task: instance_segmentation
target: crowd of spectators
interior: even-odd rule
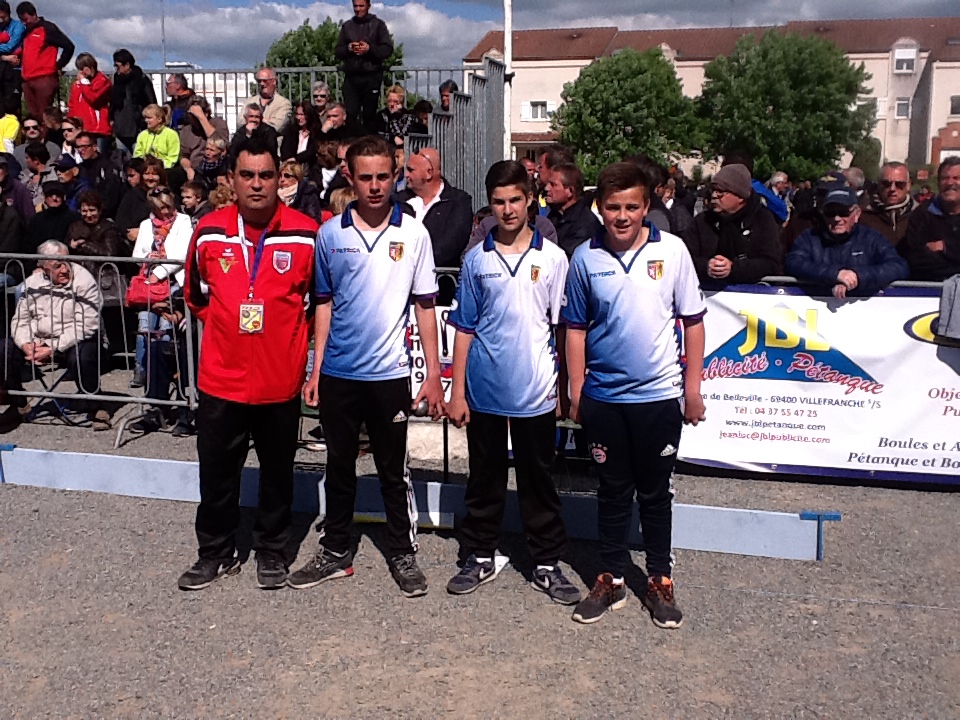
[[[0,141],[0,251],[35,253],[52,240],[73,256],[181,259],[190,230],[207,213],[235,202],[229,169],[234,152],[251,137],[276,149],[280,161],[279,200],[321,223],[340,213],[353,196],[344,160],[349,145],[361,136],[378,134],[395,149],[401,170],[393,198],[430,230],[436,268],[457,268],[466,250],[483,239],[493,223],[486,208],[475,214],[474,198],[443,175],[444,159],[435,148],[405,152],[408,135],[429,133],[434,108],[430,101],[409,99],[402,85],[384,86],[384,68],[394,49],[384,22],[370,13],[369,0],[354,0],[354,18],[343,24],[336,52],[344,72],[342,103],[326,82],[314,82],[307,97],[284,98],[276,70],[265,66],[256,72],[256,94],[242,101],[236,132],[231,136],[225,118],[215,116],[207,99],[193,91],[186,76],[175,72],[165,78],[164,98],[158,98],[151,80],[126,48],[113,52],[113,74],[104,73],[91,53],[77,53],[68,36],[26,1],[13,12],[6,0],[0,0]],[[800,183],[777,171],[765,182],[754,177],[750,155],[727,152],[722,168],[698,186],[655,159],[638,154],[623,159],[640,168],[650,183],[649,222],[685,241],[703,288],[717,288],[786,273],[840,296],[870,294],[898,279],[942,281],[960,271],[960,159],[947,159],[938,170],[938,192],[914,196],[912,175],[902,162],[886,162],[875,184],[854,167]],[[572,150],[555,144],[521,160],[536,190],[529,221],[568,254],[601,231],[596,204]],[[169,340],[176,331],[176,295],[182,284],[174,265],[153,265],[148,280],[170,280],[171,304],[158,311],[139,310],[133,388],[150,386],[146,368],[153,340]],[[67,267],[85,267],[96,276],[102,305],[120,307],[135,266],[122,273],[96,273],[96,263],[82,260]],[[451,80],[438,87],[438,112],[451,112],[458,88]],[[60,74],[72,60],[77,71],[66,97],[58,97]],[[0,278],[7,287],[25,280],[8,267]],[[454,285],[441,282],[441,303],[451,300]]]

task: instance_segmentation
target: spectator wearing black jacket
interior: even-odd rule
[[[280,156],[281,161],[294,159],[300,165],[311,167],[316,163],[318,139],[320,135],[320,120],[315,108],[310,101],[301,101],[294,104],[293,109],[293,122],[287,124],[282,137],[280,148]]]
[[[839,187],[828,192],[823,203],[824,230],[813,228],[807,230],[797,238],[786,258],[785,264],[786,272],[804,283],[832,288],[832,294],[840,300],[850,296],[869,296],[898,280],[905,280],[909,275],[909,267],[885,237],[878,232],[859,223],[861,212],[855,190],[847,187]]]
[[[355,15],[341,26],[335,52],[336,57],[341,60],[344,74],[343,96],[347,115],[358,120],[369,133],[374,131],[385,63],[394,51],[393,41],[385,23],[370,12],[370,0],[353,0],[352,4]]]
[[[142,117],[142,110],[149,105],[157,103],[155,91],[151,80],[136,63],[134,56],[127,49],[120,49],[113,53],[113,63],[116,71],[113,80],[110,110],[114,133],[121,148],[132,154],[138,134],[147,128]]]
[[[238,128],[231,141],[228,153],[232,158],[247,138],[257,137],[269,148],[278,148],[278,136],[276,130],[271,126],[263,122],[263,111],[257,103],[251,103],[245,106],[243,115],[244,125]]]
[[[951,157],[943,161],[938,168],[939,194],[910,214],[905,239],[897,246],[910,265],[911,278],[915,280],[942,281],[960,272],[960,157]]]
[[[44,202],[43,209],[27,222],[26,229],[26,234],[22,251],[27,254],[36,254],[39,246],[47,240],[56,240],[65,243],[68,229],[72,223],[81,219],[79,212],[73,211],[67,206],[65,201],[66,193],[62,184],[58,181],[50,181],[43,184]],[[25,270],[28,274],[35,266],[35,262],[25,263]]]
[[[16,211],[10,206],[4,203],[0,203],[0,253],[19,253],[24,252],[25,224]],[[22,279],[22,274],[20,270],[20,264],[16,261],[1,261],[0,266],[0,286],[9,286],[18,284]]]
[[[83,132],[77,135],[75,146],[82,160],[79,165],[80,175],[86,178],[92,189],[96,191],[102,200],[102,211],[104,218],[115,218],[123,192],[123,186],[119,170],[109,158],[99,153],[95,136],[87,132]]]
[[[18,178],[20,171],[18,167],[15,172],[9,167],[12,157],[6,154],[0,154],[0,202],[13,207],[25,223],[35,215],[33,196],[31,192]]]
[[[431,236],[436,267],[458,267],[461,255],[469,239],[473,224],[472,198],[469,194],[450,185],[443,177],[439,153],[433,148],[424,148],[410,155],[406,166],[407,188],[398,195],[399,202],[405,203],[412,209],[415,216],[426,226]]]
[[[762,203],[752,188],[749,171],[742,165],[727,165],[717,172],[712,181],[711,208],[697,216],[683,238],[689,250],[702,285],[706,287],[720,287],[730,284],[750,284],[759,282],[764,276],[781,274],[780,228],[775,217]]]
[[[570,259],[578,246],[596,236],[603,227],[591,209],[591,202],[584,198],[584,179],[581,170],[574,165],[565,163],[552,168],[550,180],[545,189],[545,196],[549,210],[547,217],[556,229],[558,244]]]
[[[429,231],[432,242],[435,267],[440,268],[459,267],[461,257],[468,243],[473,226],[473,212],[471,195],[447,183],[443,177],[439,153],[433,148],[425,148],[409,155],[406,166],[407,187],[398,196],[398,201],[406,204]],[[450,284],[441,284],[437,304],[450,305],[456,288]]]

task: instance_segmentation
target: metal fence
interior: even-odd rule
[[[80,403],[131,404],[161,408],[195,408],[197,399],[195,386],[197,341],[193,317],[179,296],[173,293],[175,271],[170,274],[170,289],[165,298],[134,309],[124,306],[128,279],[145,267],[161,265],[182,268],[182,262],[172,259],[46,255],[0,253],[5,274],[26,278],[23,284],[4,293],[5,317],[11,318],[10,332],[5,341],[3,370],[5,379],[21,365],[23,375],[15,380],[27,382],[23,389],[6,391],[12,396],[53,400],[54,410],[70,423],[71,413]],[[61,286],[30,281],[31,276],[40,272],[49,275],[57,270],[51,264],[67,264],[70,282]],[[121,377],[125,390],[105,393],[101,380],[117,358],[122,361]],[[126,381],[132,379],[138,350],[142,356],[146,380],[141,393],[127,392]],[[24,353],[24,344],[41,344],[51,349],[49,357],[37,363]],[[169,353],[165,378],[154,375],[162,370],[154,365],[161,352]],[[125,428],[128,419],[119,425],[117,445]],[[64,380],[76,385],[76,392],[64,387]],[[155,395],[150,397],[151,379],[155,379]],[[173,309],[183,318],[171,322]],[[137,337],[142,337],[142,348],[138,348]]]
[[[471,194],[475,210],[485,204],[485,175],[490,166],[503,158],[504,109],[503,98],[505,67],[501,62],[485,58],[481,71],[469,73],[466,91],[453,94],[449,113],[435,110],[431,119],[430,134],[424,136],[410,135],[407,144],[407,152],[413,152],[421,147],[432,146],[437,148],[441,156],[444,177],[455,186]]]

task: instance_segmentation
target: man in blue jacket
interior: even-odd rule
[[[805,283],[831,287],[835,298],[843,299],[849,296],[868,296],[899,280],[905,280],[909,275],[909,267],[886,238],[878,232],[858,223],[861,212],[855,190],[842,186],[837,186],[826,194],[822,210],[824,221],[823,226],[810,228],[797,238],[786,258],[785,271]]]
[[[7,0],[0,0],[0,97],[6,98],[15,97],[17,101],[15,106],[19,107],[22,85],[20,67],[20,58],[17,52],[21,48],[26,30],[25,25],[18,19],[11,16],[11,8]]]

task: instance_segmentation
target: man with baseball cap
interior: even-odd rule
[[[807,230],[797,238],[786,258],[785,265],[786,272],[804,283],[832,288],[833,296],[841,300],[849,295],[868,296],[882,289],[895,281],[907,279],[909,272],[907,264],[882,234],[859,223],[861,212],[856,191],[846,186],[834,185],[825,195],[819,209],[823,222]]]
[[[730,284],[756,283],[765,276],[781,274],[781,254],[778,223],[773,214],[765,207],[752,187],[751,174],[743,164],[724,165],[714,176],[711,185],[710,209],[698,215],[684,238],[703,288],[720,287]]]

